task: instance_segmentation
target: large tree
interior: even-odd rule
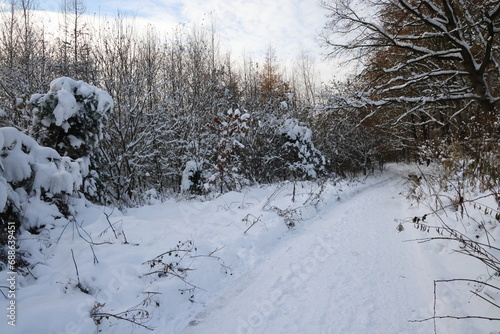
[[[331,55],[337,55],[347,52],[352,58],[364,61],[361,77],[365,84],[365,89],[357,95],[356,105],[366,107],[366,118],[389,119],[392,124],[411,125],[406,127],[417,141],[451,133],[464,137],[471,137],[483,132],[494,134],[498,133],[498,102],[500,95],[497,82],[500,66],[498,37],[500,21],[500,1],[496,0],[336,0],[325,0],[321,3],[328,11],[330,20],[324,34],[325,41],[331,48]]]

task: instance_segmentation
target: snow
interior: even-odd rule
[[[202,170],[201,168],[201,164],[200,164],[195,161],[188,161],[184,170],[182,174],[181,187],[181,192],[185,192],[189,191],[194,184],[192,180],[191,180],[196,172]]]
[[[41,164],[36,166],[35,171],[36,171],[33,183],[33,189],[44,189],[49,191],[51,187],[51,176],[53,173],[57,173],[57,167],[55,163],[49,163],[47,164]]]
[[[71,194],[73,191],[73,178],[71,174],[65,171],[59,171],[54,173],[50,176],[50,180],[49,189],[52,194],[56,194],[65,193]]]
[[[38,191],[42,188],[54,194],[58,194],[62,192],[71,193],[78,191],[82,183],[82,172],[88,172],[81,164],[80,161],[72,161],[67,157],[62,157],[54,150],[50,148],[40,146],[30,137],[11,127],[0,128],[0,150],[2,151],[0,176],[9,183],[15,183],[23,181],[33,177],[32,190]],[[0,200],[0,206],[4,203]]]
[[[79,109],[75,98],[73,94],[69,91],[62,89],[57,92],[58,103],[53,112],[55,117],[55,124],[58,126],[62,126],[64,122],[66,125],[62,127],[66,129],[66,133],[69,128],[69,124],[66,121],[76,113]]]
[[[67,133],[71,126],[68,120],[80,111],[82,103],[92,100],[97,100],[97,106],[92,105],[93,111],[103,115],[114,106],[114,102],[110,95],[106,92],[98,88],[88,84],[80,80],[78,81],[68,77],[61,77],[54,80],[50,83],[50,88],[47,94],[33,94],[30,101],[31,105],[42,105],[49,102],[54,98],[57,104],[52,113],[53,115],[46,115],[42,120],[42,124],[48,128],[53,122],[57,126],[63,128]],[[72,140],[72,146],[77,147],[82,143]],[[34,113],[36,117],[39,112],[37,107]],[[77,97],[82,100],[77,101]]]
[[[20,145],[16,145],[16,147],[9,152],[5,152],[6,156],[2,158],[2,162],[4,169],[2,175],[10,182],[19,182],[28,178],[31,174],[31,170],[30,166],[33,162],[31,157],[27,155],[21,150]]]
[[[70,145],[74,148],[79,148],[84,142],[83,140],[75,136],[71,135],[69,135],[68,138],[70,142]]]
[[[77,81],[67,77],[62,77],[52,81],[50,85],[50,89],[48,94],[56,94],[58,98],[58,105],[54,111],[56,118],[56,125],[60,126],[61,125],[59,121],[63,122],[70,118],[78,109],[76,104],[75,95],[80,96],[85,99],[87,99],[95,95],[98,102],[97,108],[95,111],[102,114],[107,110],[112,107],[114,103],[110,95],[106,92],[96,87],[90,85],[82,81]],[[59,120],[57,117],[56,110],[61,107],[63,116]]]
[[[324,167],[326,160],[320,151],[315,148],[312,139],[312,130],[307,127],[300,124],[299,120],[295,119],[286,119],[281,128],[281,134],[287,138],[287,141],[284,146],[285,149],[295,156],[296,161],[288,165],[288,168],[295,173],[300,172],[306,177],[317,178],[317,171],[321,171]]]
[[[418,323],[408,322],[433,316],[433,279],[451,278],[461,273],[457,263],[475,265],[465,257],[446,251],[443,245],[423,246],[417,243],[404,241],[418,237],[420,232],[410,229],[398,234],[395,220],[413,216],[420,209],[411,207],[404,195],[405,187],[403,178],[409,174],[409,166],[391,164],[382,175],[358,181],[332,180],[324,184],[312,182],[286,183],[244,189],[240,192],[230,192],[213,199],[151,201],[152,205],[130,209],[125,214],[111,208],[91,206],[82,199],[73,203],[78,214],[75,222],[52,218],[56,211],[39,200],[26,214],[39,217],[47,227],[39,235],[24,231],[20,238],[20,248],[28,251],[37,263],[26,277],[18,275],[17,308],[18,320],[15,328],[8,326],[6,321],[0,321],[0,333],[151,333],[147,329],[113,317],[102,318],[97,326],[90,317],[91,312],[117,314],[135,306],[148,312],[149,320],[142,324],[152,328],[154,333],[318,333],[322,334],[347,333],[433,333],[432,321]],[[489,333],[496,328],[493,322],[443,321],[438,324],[439,333]],[[182,270],[176,271],[180,277],[151,274],[157,268],[151,260],[163,253],[162,261]],[[462,307],[453,298],[453,291],[446,291],[439,300],[441,312]],[[0,271],[0,281],[5,282],[8,274]],[[296,223],[293,229],[286,228],[286,221]],[[195,291],[180,291],[196,287]]]
[[[414,289],[416,273],[411,265],[412,261],[408,245],[401,243],[401,236],[395,233],[393,222],[395,215],[403,214],[399,199],[394,197],[396,179],[386,176],[375,186],[369,186],[364,189],[347,189],[343,192],[331,190],[329,205],[324,207],[317,217],[303,226],[299,225],[292,235],[283,238],[279,246],[258,256],[259,260],[243,283],[236,282],[228,286],[222,298],[206,311],[199,315],[199,324],[186,329],[185,333],[398,333],[428,333],[429,326],[409,324],[408,320],[419,316],[417,309],[425,304],[420,290]]]
[[[286,135],[292,140],[301,140],[305,142],[311,142],[312,132],[309,128],[299,125],[299,121],[296,119],[287,119],[284,123],[283,127],[281,132]]]
[[[24,180],[31,175],[31,170],[30,165],[34,163],[33,157],[24,153],[23,149],[29,149],[34,146],[36,146],[36,142],[31,138],[20,133],[17,129],[10,127],[0,128],[0,139],[2,154],[1,162],[2,166],[0,174],[3,177],[9,182],[19,182]]]

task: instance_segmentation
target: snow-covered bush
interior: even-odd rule
[[[207,183],[208,180],[204,174],[203,167],[203,162],[191,161],[186,162],[186,166],[182,174],[181,192],[185,193],[188,192],[194,195],[199,195],[206,194],[209,190],[209,186]]]
[[[248,134],[249,130],[248,124],[250,117],[250,113],[242,112],[238,109],[229,109],[227,112],[214,119],[214,125],[211,127],[217,132],[217,147],[215,152],[216,156],[216,173],[214,173],[212,182],[217,184],[221,192],[225,190],[234,190],[241,182],[241,178],[239,164],[236,157],[235,150],[239,148],[244,148],[244,146],[240,141]]]
[[[326,163],[326,159],[320,151],[316,149],[312,141],[312,130],[302,124],[296,119],[286,119],[281,129],[281,133],[285,137],[286,141],[283,146],[284,154],[287,166],[290,171],[295,177],[304,178],[317,178],[319,173],[323,171]]]
[[[54,149],[41,146],[32,138],[11,127],[0,128],[0,215],[2,227],[0,231],[0,244],[5,245],[7,236],[5,228],[9,222],[15,222],[18,232],[20,227],[27,230],[36,231],[41,227],[53,224],[55,218],[70,215],[72,210],[68,204],[68,197],[78,193],[81,188],[83,180],[87,171],[81,168],[83,162],[79,160],[74,161],[68,157],[62,157]]]
[[[272,114],[260,111],[252,113],[252,118],[249,123],[251,130],[242,140],[244,148],[238,149],[238,157],[242,171],[246,178],[253,182],[262,183],[268,183],[284,179],[283,166],[283,159],[281,158],[283,138],[280,133],[280,129],[282,122],[279,118]]]
[[[67,156],[73,159],[78,159],[83,168],[90,170],[83,181],[82,191],[90,199],[102,201],[103,189],[98,189],[99,151],[99,143],[103,136],[103,127],[108,114],[113,107],[113,100],[107,92],[84,82],[65,77],[52,80],[48,93],[33,95],[30,101],[33,114],[33,123],[29,133],[42,145],[53,148],[62,156]]]

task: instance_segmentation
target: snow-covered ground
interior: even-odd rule
[[[410,228],[398,234],[396,220],[416,215],[422,209],[412,208],[404,195],[409,166],[389,165],[383,174],[360,181],[330,181],[322,186],[315,183],[283,184],[249,188],[241,192],[232,192],[210,200],[168,200],[121,213],[108,208],[80,206],[77,222],[64,222],[37,235],[22,234],[21,246],[40,262],[27,277],[17,276],[16,305],[16,327],[9,326],[5,317],[0,323],[0,333],[149,333],[148,326],[156,333],[325,333],[433,333],[433,321],[409,322],[433,316],[433,280],[457,278],[475,263],[462,255],[452,254],[445,246],[403,241],[421,237],[420,232]],[[498,333],[500,326],[491,321],[444,320],[436,321],[438,333]],[[436,310],[444,314],[466,311],[449,287],[438,294]],[[0,287],[7,284],[8,274],[6,270],[0,272]],[[467,294],[461,302],[467,304],[473,297]],[[0,296],[4,312],[6,299]],[[142,325],[131,324],[130,319]]]

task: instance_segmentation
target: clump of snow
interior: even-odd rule
[[[187,161],[186,165],[182,174],[181,187],[181,192],[185,192],[190,190],[194,183],[193,184],[192,178],[194,174],[198,169],[199,171],[198,164],[194,161]]]
[[[112,108],[114,104],[110,95],[106,92],[94,86],[88,84],[82,81],[77,81],[71,78],[65,77],[55,79],[51,82],[48,94],[36,94],[31,97],[30,104],[37,106],[34,114],[36,118],[40,112],[40,106],[56,104],[51,115],[44,115],[42,120],[35,119],[34,122],[41,122],[44,126],[49,127],[51,123],[62,128],[67,132],[71,126],[68,120],[83,109],[83,104],[90,100],[97,100],[97,107],[92,106],[94,112],[104,115]],[[75,145],[79,144],[75,141],[72,141]]]
[[[73,189],[73,180],[72,175],[65,171],[60,170],[50,176],[49,185],[49,191],[54,194],[67,193],[72,193]]]
[[[22,204],[24,209],[23,211],[22,228],[26,230],[35,230],[41,227],[49,228],[53,228],[57,222],[63,223],[65,221],[60,220],[62,215],[56,205],[48,203],[37,196],[31,196],[27,201]]]
[[[192,160],[187,162],[182,174],[181,187],[181,192],[185,193],[190,192],[193,194],[201,194],[205,192],[209,192],[209,186],[206,181],[210,182],[211,180],[204,175],[203,166],[203,162],[199,162]]]
[[[0,160],[2,167],[0,174],[6,181],[15,183],[20,182],[32,177],[34,178],[32,189],[34,191],[38,191],[42,188],[54,194],[58,194],[62,191],[71,193],[78,190],[82,182],[82,174],[78,162],[74,162],[67,157],[62,157],[54,150],[50,148],[40,146],[31,138],[14,128],[0,128],[0,144],[3,142],[1,149],[2,153]]]
[[[80,147],[83,143],[83,140],[73,135],[69,135],[68,137],[70,141],[70,145],[75,148],[76,148]]]
[[[148,205],[152,205],[160,202],[160,200],[158,192],[154,188],[150,188],[152,189],[147,190],[142,196],[144,202]]]
[[[311,142],[312,135],[312,131],[308,127],[300,125],[300,122],[296,119],[287,119],[284,123],[282,129],[282,133],[289,137],[292,140],[299,140],[305,142]]]
[[[33,190],[38,193],[42,189],[49,191],[51,187],[51,176],[59,171],[55,162],[51,162],[46,164],[39,164],[34,166],[35,170],[35,175],[33,183]]]
[[[2,169],[0,173],[8,182],[19,182],[24,180],[31,176],[31,166],[34,162],[33,156],[25,153],[25,151],[37,146],[36,142],[31,138],[23,134],[13,127],[0,128],[0,139],[2,155],[1,159]]]
[[[71,125],[67,122],[69,118],[73,116],[78,110],[77,102],[73,94],[66,90],[62,89],[56,92],[57,100],[58,102],[56,107],[53,112],[55,119],[55,124],[65,129],[66,133]]]

